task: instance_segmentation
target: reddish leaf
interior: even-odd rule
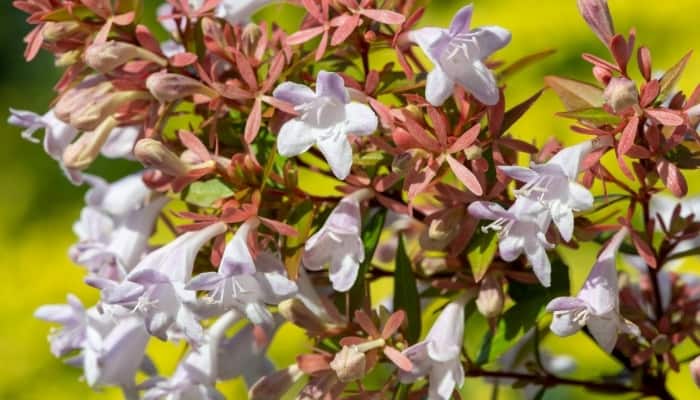
[[[108,18],[96,35],[94,40],[93,43],[96,44],[100,44],[106,42],[107,40],[112,27],[112,19]]]
[[[688,190],[687,183],[684,176],[678,168],[677,166],[665,159],[661,159],[657,164],[657,172],[668,189],[677,197],[682,197],[686,195]]]
[[[621,34],[617,34],[611,39],[610,44],[610,50],[618,65],[623,73],[626,72],[630,54],[627,43],[625,39]]]
[[[198,137],[191,133],[186,131],[180,131],[178,135],[180,140],[182,144],[194,153],[200,160],[204,161],[211,160],[211,154]]]
[[[293,34],[287,37],[286,43],[289,45],[296,45],[304,43],[319,35],[325,31],[325,27],[319,26],[321,27],[315,27],[300,31]]]
[[[392,25],[396,25],[401,24],[405,21],[405,17],[398,13],[392,11],[386,10],[368,9],[359,10],[359,13],[367,17],[379,22]]]
[[[260,98],[256,98],[253,108],[246,122],[244,137],[246,143],[252,143],[256,137],[259,131],[261,125],[262,119],[262,102]]]
[[[257,77],[254,70],[252,66],[246,57],[240,52],[236,52],[235,60],[238,71],[241,76],[250,90],[254,92],[258,91],[258,86]]]
[[[321,12],[321,11],[316,4],[314,0],[302,0],[302,4],[311,15],[319,22],[323,23],[325,20]]]
[[[643,258],[646,264],[655,269],[657,268],[657,262],[656,257],[652,249],[646,241],[634,230],[630,230],[630,234],[634,245],[637,250],[638,254]]]
[[[326,370],[330,369],[328,357],[318,354],[305,354],[297,357],[297,364],[300,369],[305,373],[310,375]]]
[[[367,314],[367,313],[362,310],[357,310],[355,313],[355,317],[354,321],[367,333],[374,338],[380,338],[381,335],[375,324]]]
[[[642,107],[646,107],[652,103],[658,96],[660,91],[660,85],[658,80],[654,79],[645,84],[642,89],[640,99],[640,104]]]
[[[131,24],[135,19],[136,15],[134,11],[131,11],[126,13],[114,16],[112,19],[114,23],[115,24],[119,26],[126,26]]]
[[[446,158],[449,165],[452,170],[455,174],[458,179],[473,193],[478,196],[483,195],[483,190],[477,178],[472,171],[459,162],[450,155],[447,155]]]
[[[628,123],[624,129],[619,141],[618,146],[618,153],[622,155],[626,154],[634,143],[637,135],[639,123],[639,117],[634,116]]]
[[[388,358],[399,368],[404,371],[410,371],[413,369],[413,365],[411,361],[405,356],[400,352],[392,347],[388,346],[383,348],[384,355]]]
[[[428,114],[431,120],[437,137],[441,146],[444,147],[446,146],[448,131],[448,122],[446,116],[442,113],[435,107],[428,107]]]
[[[383,327],[381,337],[385,339],[390,338],[393,334],[397,332],[400,327],[405,319],[406,315],[404,310],[399,310],[391,315],[386,322]]]
[[[92,11],[97,15],[103,18],[103,19],[107,19],[112,13],[111,5],[109,0],[81,0],[82,4]]]
[[[296,237],[299,235],[298,231],[291,226],[282,222],[261,217],[260,218],[261,222],[266,226],[277,233],[285,236],[292,237]]]
[[[463,150],[472,145],[477,139],[481,129],[480,124],[476,124],[459,137],[447,150],[448,153],[452,154]]]
[[[195,63],[198,59],[196,55],[192,53],[186,52],[184,53],[179,53],[170,58],[170,64],[176,67],[183,67],[191,65]]]
[[[316,61],[320,61],[325,53],[328,45],[329,37],[329,33],[327,30],[323,32],[323,35],[320,42],[315,55],[315,59]]]
[[[284,112],[291,115],[296,115],[298,114],[294,107],[296,107],[292,104],[270,96],[260,96],[263,101]]]
[[[344,14],[337,17],[332,20],[331,24],[338,27],[335,31],[331,39],[331,45],[336,46],[344,42],[353,32],[360,22],[360,17],[356,15],[352,16],[350,15]]]
[[[43,41],[43,36],[42,31],[44,26],[40,25],[33,29],[24,39],[27,44],[24,54],[25,61],[32,61],[36,56],[41,48]]]
[[[136,25],[135,32],[136,38],[140,45],[150,51],[156,54],[162,54],[159,42],[151,33],[146,26],[142,25]]]
[[[638,50],[637,56],[639,69],[642,75],[646,81],[651,81],[651,74],[652,64],[651,53],[647,47],[642,46]]]
[[[658,109],[645,109],[646,114],[656,120],[660,123],[665,126],[678,126],[683,125],[685,121],[683,117],[676,112],[670,110]]]

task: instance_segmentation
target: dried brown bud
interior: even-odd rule
[[[479,312],[487,318],[496,318],[502,313],[504,305],[505,297],[502,287],[498,279],[494,274],[490,273],[485,276],[481,282],[476,302]]]
[[[330,366],[336,374],[341,382],[350,382],[361,379],[365,376],[366,360],[365,354],[357,349],[356,346],[345,346],[336,354],[334,359],[330,362]]]
[[[403,174],[407,172],[410,168],[413,160],[413,155],[409,152],[405,152],[396,156],[392,162],[391,166],[392,172],[399,174]]]
[[[299,298],[292,298],[282,301],[278,306],[278,311],[285,319],[289,321],[311,333],[320,333],[325,331],[325,324],[323,320],[306,306]]]
[[[258,45],[263,33],[259,26],[254,23],[248,23],[244,28],[242,32],[242,49],[244,54],[249,57],[254,55]]]
[[[612,19],[608,5],[606,0],[577,0],[578,7],[582,16],[591,29],[606,46],[609,46],[611,40],[615,33]]]
[[[218,96],[217,92],[200,82],[187,76],[173,73],[160,72],[150,75],[146,81],[146,85],[150,92],[159,102],[164,103],[172,102],[178,100],[198,94],[213,98]]]
[[[459,232],[461,222],[464,215],[464,210],[457,208],[451,208],[431,219],[430,223],[427,230],[421,238],[421,244],[425,249],[440,250],[448,246]]]
[[[604,92],[604,98],[615,113],[621,112],[630,107],[638,105],[639,99],[639,94],[635,83],[627,78],[619,77],[611,79],[607,87]]]
[[[85,62],[94,69],[102,73],[108,73],[128,62],[136,59],[140,59],[150,61],[162,66],[167,65],[167,61],[161,57],[141,47],[129,43],[117,41],[109,41],[92,45],[85,51]]]
[[[179,177],[187,175],[190,166],[184,162],[173,152],[165,146],[162,142],[152,139],[145,138],[138,141],[134,148],[134,156],[145,166],[157,169],[170,176]]]

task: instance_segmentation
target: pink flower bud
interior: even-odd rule
[[[619,77],[611,79],[603,95],[607,103],[612,109],[616,113],[623,111],[628,108],[637,105],[639,101],[639,94],[635,83],[627,78]]]
[[[161,72],[149,76],[146,82],[147,87],[151,93],[159,102],[164,103],[172,102],[178,100],[194,95],[198,94],[213,98],[219,96],[215,91],[202,83],[192,78],[178,74]]]
[[[338,378],[341,382],[350,382],[361,379],[365,376],[366,360],[365,354],[357,349],[356,346],[344,346],[340,352],[336,354],[334,359],[329,364],[332,370],[335,371]]]
[[[487,274],[482,281],[476,301],[477,308],[481,314],[488,318],[495,318],[499,316],[503,310],[505,297],[503,291],[503,289],[498,279],[492,274]]]
[[[249,57],[254,55],[257,48],[259,42],[262,36],[262,32],[260,28],[257,24],[253,23],[248,23],[244,28],[242,34],[242,43],[243,53]]]
[[[612,73],[608,69],[600,67],[601,66],[594,66],[593,69],[593,74],[598,81],[602,84],[607,86],[609,83],[612,77]]]
[[[160,170],[169,176],[179,177],[187,175],[190,167],[184,162],[161,142],[153,139],[144,138],[138,141],[134,148],[134,155],[144,166],[154,168]]]
[[[102,73],[108,73],[126,63],[135,59],[140,59],[153,62],[159,65],[163,66],[167,65],[167,61],[155,54],[145,49],[126,42],[114,41],[108,41],[103,43],[93,44],[85,51],[85,60],[88,65],[94,69]]]
[[[608,5],[606,0],[577,0],[578,6],[581,14],[591,29],[607,47],[615,33],[612,19]]]
[[[697,356],[689,365],[690,371],[693,379],[696,385],[700,388],[700,356]]]
[[[81,170],[85,169],[90,166],[99,155],[103,145],[104,145],[113,129],[117,126],[118,121],[112,117],[108,117],[93,131],[84,133],[73,143],[67,147],[62,156],[64,164],[69,168]]]

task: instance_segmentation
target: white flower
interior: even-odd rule
[[[576,182],[582,160],[594,147],[594,141],[589,141],[563,149],[559,152],[546,163],[542,164],[532,164],[530,169],[516,166],[502,166],[498,168],[512,178],[526,184],[517,191],[515,195],[529,198],[544,203],[549,210],[552,219],[565,241],[570,241],[572,237],[574,228],[574,211],[583,211],[592,208],[594,199],[591,193],[583,186]]]
[[[399,371],[400,382],[407,383],[413,382],[424,376],[429,376],[429,399],[451,399],[454,388],[463,386],[464,380],[464,372],[460,357],[463,344],[464,328],[464,308],[468,297],[462,296],[461,298],[448,304],[434,323],[425,339],[403,351],[404,355],[410,359],[414,368],[409,372]]]
[[[341,292],[349,291],[357,277],[360,263],[364,261],[365,256],[363,243],[360,235],[361,229],[361,217],[359,203],[352,195],[343,198],[329,216],[321,229],[306,241],[303,264],[309,270],[320,270],[328,264],[330,265],[330,279],[335,290]]]
[[[472,216],[483,219],[496,220],[485,228],[498,231],[499,237],[499,253],[502,259],[508,262],[514,261],[524,252],[528,260],[532,264],[533,270],[543,286],[549,287],[551,283],[551,266],[546,251],[554,246],[546,240],[545,235],[550,224],[550,218],[547,208],[540,203],[525,197],[519,197],[508,210],[495,203],[483,202],[475,202],[469,205],[468,211]]]
[[[209,292],[209,296],[206,300],[217,306],[221,310],[238,309],[246,313],[247,317],[255,324],[265,324],[270,327],[274,321],[265,304],[277,304],[283,300],[292,296],[298,291],[295,283],[287,278],[284,266],[277,256],[267,252],[261,252],[254,258],[248,247],[247,239],[250,232],[257,227],[257,222],[251,220],[241,225],[232,239],[226,247],[218,271],[199,274],[190,281],[187,286],[187,290],[201,290]]]
[[[376,115],[368,105],[352,102],[342,79],[338,74],[322,71],[317,75],[316,93],[306,86],[289,82],[282,83],[273,92],[274,97],[292,104],[299,115],[285,123],[280,130],[277,142],[278,151],[282,156],[289,157],[298,155],[307,151],[312,145],[316,145],[323,154],[336,177],[343,180],[348,176],[352,163],[352,149],[347,135],[369,135],[377,129],[378,121]]]
[[[469,29],[473,10],[472,4],[460,9],[452,21],[449,29],[435,28],[423,28],[409,33],[409,39],[418,44],[434,65],[434,69],[428,74],[426,89],[426,98],[433,106],[441,106],[453,92],[455,85],[460,85],[485,105],[495,105],[499,99],[499,90],[493,74],[483,62],[493,53],[510,43],[511,36],[510,32],[500,27],[491,26],[474,29]]]
[[[569,336],[579,331],[583,326],[587,326],[589,331],[596,341],[606,352],[610,352],[614,349],[619,332],[635,335],[639,335],[639,331],[636,326],[622,317],[619,311],[619,293],[617,272],[615,266],[615,260],[616,254],[627,233],[627,229],[623,228],[616,233],[600,254],[586,281],[576,297],[559,297],[552,300],[547,306],[547,310],[554,313],[550,328],[557,336]]]

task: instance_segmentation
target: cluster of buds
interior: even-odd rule
[[[129,0],[17,0],[15,6],[29,13],[35,28],[27,37],[27,60],[43,49],[53,53],[64,72],[53,108],[43,115],[13,110],[10,122],[24,128],[23,137],[35,141],[35,131],[44,129],[44,148],[75,184],[90,184],[69,256],[87,271],[86,283],[100,292],[100,302],[87,309],[72,295],[66,305],[42,306],[35,316],[64,326],[50,334],[51,352],[81,366],[90,387],[120,386],[128,399],[220,399],[217,383],[243,377],[254,400],[287,397],[304,377],[310,378],[295,396],[302,399],[339,398],[352,393],[362,398],[382,398],[389,392],[433,399],[452,399],[468,377],[512,378],[548,386],[587,383],[561,377],[543,366],[538,337],[548,321],[553,334],[566,337],[583,330],[625,367],[613,385],[591,376],[590,387],[667,398],[665,365],[676,371],[685,358],[677,352],[688,340],[700,346],[698,286],[694,279],[669,271],[677,260],[697,253],[700,223],[691,202],[668,207],[665,189],[679,199],[688,193],[684,172],[700,165],[692,146],[699,142],[700,91],[688,97],[675,88],[688,56],[658,78],[651,76],[651,51],[616,32],[605,0],[578,0],[580,14],[611,53],[612,61],[585,53],[597,85],[550,75],[545,81],[567,107],[559,116],[577,121],[572,130],[589,138],[566,148],[553,140],[538,147],[511,135],[514,125],[539,98],[541,90],[520,104],[509,104],[499,79],[548,53],[529,54],[509,65],[492,57],[511,42],[511,32],[499,26],[471,27],[473,6],[462,6],[447,27],[417,27],[425,10],[410,0],[292,0],[276,6],[267,0],[170,0],[158,8],[158,17],[169,38],[161,43],[141,21],[144,2]],[[294,363],[276,368],[266,355],[279,327],[288,322],[304,330],[313,351],[300,350]],[[604,244],[582,288],[571,288],[560,249],[588,242]],[[504,355],[507,345],[531,340],[534,336],[537,373],[483,370],[482,365]],[[145,350],[151,340],[186,343],[187,349],[169,377],[154,368]],[[87,172],[99,156],[130,159],[144,170],[111,183]],[[305,13],[294,33],[253,16],[264,7],[300,7]],[[482,319],[484,342],[477,358],[464,348],[466,319]],[[621,253],[640,270],[638,276],[618,276],[617,254]],[[161,218],[172,240],[155,247],[148,244]],[[380,305],[376,283],[389,276],[394,283],[392,295]],[[643,83],[634,82],[627,71],[635,49]],[[378,66],[384,50],[392,49],[395,59]],[[421,341],[421,324],[428,319],[433,324]],[[690,363],[694,378],[700,381],[697,360]],[[531,158],[529,167],[517,166],[518,159]],[[614,154],[616,167],[602,158]],[[175,211],[171,199],[185,205]]]

